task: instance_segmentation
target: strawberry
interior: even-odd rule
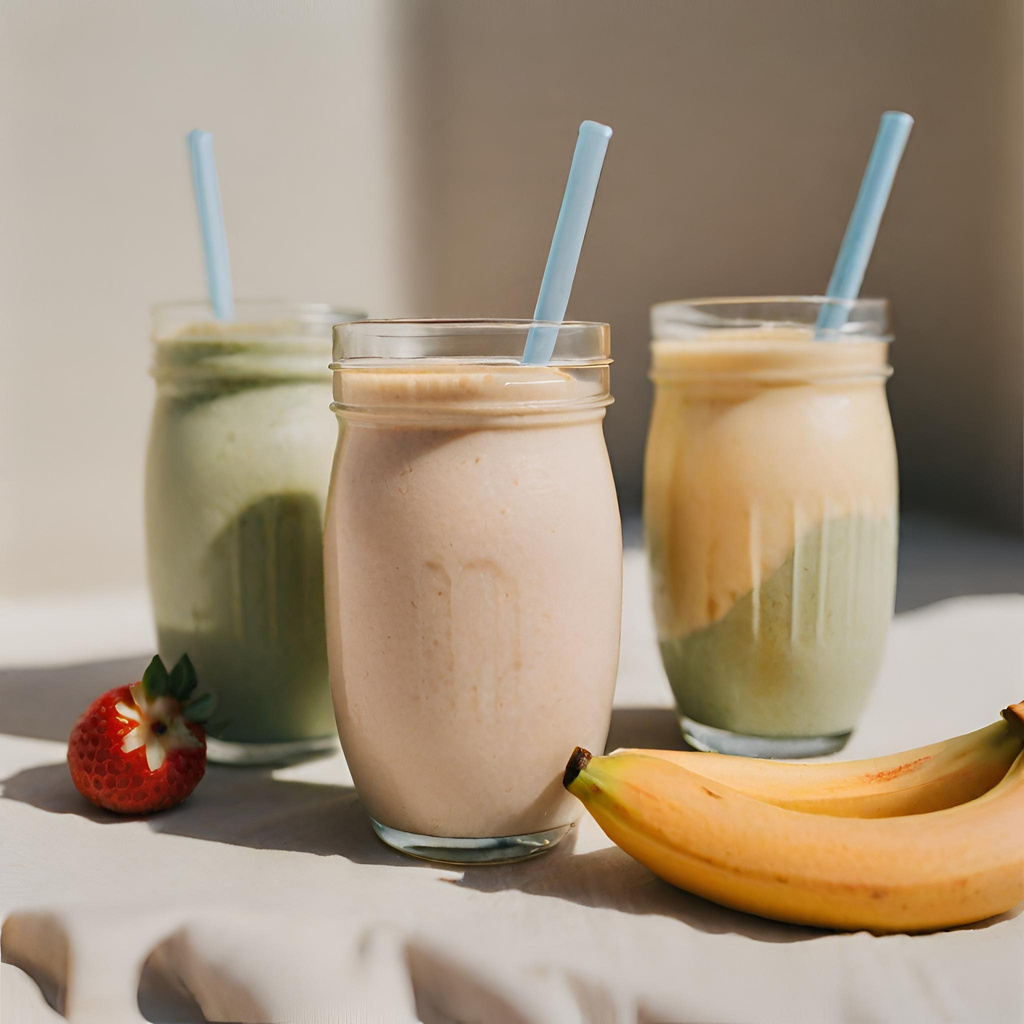
[[[183,801],[203,778],[206,762],[206,740],[202,724],[212,711],[213,695],[190,698],[196,686],[195,670],[185,654],[169,674],[159,656],[154,657],[139,682],[110,690],[95,700],[76,722],[69,738],[68,761],[73,782],[80,793],[96,805],[124,814],[143,814],[167,809]]]

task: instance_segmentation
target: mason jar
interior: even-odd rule
[[[879,300],[841,301],[843,329],[816,338],[814,326],[827,299],[770,297],[663,303],[652,308],[652,372],[655,394],[645,459],[644,522],[656,624],[663,663],[674,694],[684,738],[695,747],[728,753],[783,757],[812,756],[841,749],[860,718],[881,663],[894,601],[897,542],[897,462],[884,384],[890,375],[887,304]]]
[[[520,859],[551,848],[579,817],[580,805],[560,785],[565,763],[577,744],[602,751],[608,732],[618,656],[621,601],[621,535],[617,500],[601,425],[609,398],[609,328],[596,322],[535,325],[527,320],[369,321],[335,328],[334,408],[343,424],[333,470],[324,546],[329,660],[339,733],[356,788],[380,838],[398,849],[427,859],[467,862]],[[557,332],[554,356],[546,367],[519,362],[532,327]]]
[[[218,322],[207,303],[162,305],[153,310],[153,374],[157,389],[146,463],[145,509],[149,580],[160,654],[168,665],[188,653],[203,690],[215,694],[218,707],[208,727],[210,759],[243,764],[279,761],[330,748],[337,743],[328,683],[324,626],[321,536],[328,480],[337,427],[331,415],[330,341],[332,324],[363,315],[323,305],[239,301],[234,322]]]

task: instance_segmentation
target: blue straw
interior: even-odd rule
[[[187,136],[191,160],[194,189],[203,243],[209,297],[217,319],[231,321],[234,317],[233,292],[226,236],[214,155],[212,134],[194,129]]]
[[[905,112],[887,111],[883,115],[855,205],[848,224],[826,293],[827,299],[852,300],[858,296],[897,169],[913,124],[913,118]],[[843,302],[823,304],[816,324],[815,335],[819,339],[824,332],[840,330],[846,321],[849,311]]]
[[[581,124],[567,183],[553,237],[534,315],[534,320],[550,322],[551,326],[532,326],[529,332],[522,359],[524,364],[545,365],[551,360],[558,334],[558,326],[564,318],[612,130],[607,126],[588,120]]]

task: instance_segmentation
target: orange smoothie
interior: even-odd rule
[[[645,464],[645,526],[659,639],[665,665],[683,719],[722,732],[769,738],[831,737],[840,746],[858,720],[881,662],[894,599],[897,528],[897,481],[895,451],[884,387],[889,372],[886,341],[867,338],[828,343],[813,341],[809,328],[769,327],[716,331],[713,336],[655,340],[652,346],[656,395]]]

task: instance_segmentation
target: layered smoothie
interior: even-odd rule
[[[382,838],[408,851],[413,845],[397,834],[423,838],[462,840],[519,837],[519,848],[492,856],[478,843],[478,859],[506,859],[545,849],[579,816],[579,806],[560,785],[565,758],[577,742],[602,750],[607,734],[617,663],[621,598],[621,536],[615,492],[602,432],[608,365],[581,374],[555,368],[425,360],[380,368],[339,363],[335,391],[345,428],[335,460],[324,545],[330,666],[339,731],[357,789]],[[474,859],[473,844],[434,843],[439,859]]]
[[[330,746],[334,732],[323,621],[322,524],[336,428],[328,412],[331,395],[328,368],[330,323],[344,314],[286,309],[264,322],[225,324],[195,321],[157,333],[154,369],[158,389],[147,458],[146,518],[150,584],[161,656],[172,661],[188,652],[205,689],[215,694],[219,705],[211,726],[210,756],[224,760],[263,761]]]
[[[645,466],[645,523],[659,642],[688,740],[697,744],[741,753],[811,754],[841,747],[858,720],[881,662],[894,599],[897,528],[896,460],[884,384],[889,373],[886,341],[863,336],[829,343],[813,340],[810,328],[765,325],[653,342],[653,375],[656,392]]]

